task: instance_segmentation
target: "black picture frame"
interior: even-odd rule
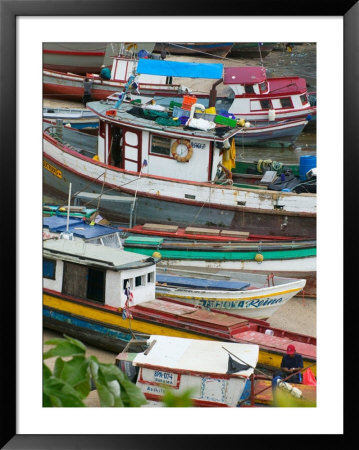
[[[17,246],[14,225],[16,221],[16,107],[16,18],[20,16],[175,16],[217,16],[220,21],[220,16],[342,16],[344,20],[344,198],[344,207],[347,213],[345,223],[345,235],[352,236],[350,250],[355,249],[354,217],[356,202],[351,190],[351,181],[356,177],[358,154],[356,147],[359,141],[358,112],[359,89],[358,82],[359,5],[356,1],[328,2],[319,1],[308,4],[279,1],[238,4],[219,10],[218,4],[200,1],[196,2],[182,1],[177,6],[172,2],[161,0],[89,0],[82,2],[63,0],[0,0],[0,102],[1,186],[3,209],[6,213],[6,224],[12,223],[12,227],[3,225],[2,253],[5,263],[2,272],[2,358],[5,363],[2,368],[2,378],[1,403],[3,411],[1,425],[1,448],[12,449],[70,449],[74,448],[95,449],[111,448],[136,449],[162,449],[190,447],[195,449],[206,446],[256,445],[276,436],[255,435],[212,435],[208,436],[179,434],[175,435],[77,435],[18,435],[16,431],[16,285],[16,260]],[[345,311],[347,343],[351,343],[355,314],[353,303],[347,303]],[[353,264],[344,273],[344,286],[348,286],[355,275]],[[354,417],[347,422],[346,432],[351,432]],[[296,440],[299,444],[308,438],[304,435],[298,435]],[[349,242],[344,248],[344,255],[349,255]],[[298,425],[300,430],[300,424],[294,424],[293,433]],[[331,436],[332,443],[337,436]],[[348,356],[347,349],[343,355]],[[307,14],[303,14],[303,6]]]

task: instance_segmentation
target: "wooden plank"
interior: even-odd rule
[[[186,227],[185,229],[185,233],[190,234],[212,235],[219,235],[220,231],[219,229],[200,228],[190,227]]]
[[[245,232],[228,230],[221,230],[220,234],[223,236],[234,237],[239,237],[248,238],[249,234],[250,234],[249,232]]]
[[[171,232],[177,232],[179,227],[178,226],[170,225],[156,224],[150,223],[146,223],[143,225],[143,229],[146,230],[154,231]]]

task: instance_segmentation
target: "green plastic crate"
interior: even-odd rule
[[[214,122],[218,124],[224,125],[232,127],[236,127],[237,125],[237,121],[234,119],[228,118],[220,115],[216,115],[214,119]]]

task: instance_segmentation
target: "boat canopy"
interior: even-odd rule
[[[266,80],[266,68],[257,66],[259,67],[226,67],[224,70],[224,84],[255,84],[260,83]]]
[[[110,227],[98,224],[90,225],[84,222],[82,218],[69,218],[69,222],[68,231],[76,236],[80,237],[84,239],[90,239],[102,237],[106,236],[111,235],[118,232],[119,230],[113,227]],[[56,232],[58,233],[65,232],[67,228],[67,217],[61,216],[53,216],[49,217],[43,217],[43,226],[49,229],[50,232]]]
[[[137,73],[142,74],[159,75],[190,78],[197,78],[218,79],[222,78],[223,72],[223,64],[195,63],[180,62],[163,60],[140,59],[137,68]]]

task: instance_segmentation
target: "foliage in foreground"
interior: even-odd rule
[[[83,401],[90,393],[92,384],[96,387],[101,407],[139,407],[147,402],[142,392],[116,365],[100,363],[95,356],[85,357],[86,347],[78,340],[65,336],[65,339],[61,338],[51,339],[44,343],[55,346],[42,355],[44,360],[57,356],[53,371],[43,362],[43,407],[82,407],[86,406]],[[62,358],[72,358],[65,360]]]

